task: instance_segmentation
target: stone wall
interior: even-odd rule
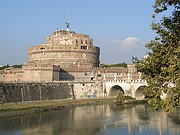
[[[59,75],[60,67],[53,65],[44,65],[38,64],[40,65],[36,64],[38,65],[24,65],[23,68],[24,73],[23,76],[23,80],[20,81],[29,82],[42,82],[42,81],[46,82],[59,81]]]
[[[136,69],[134,68],[131,70],[127,69],[129,68],[119,67],[111,67],[107,68],[97,67],[90,67],[84,68],[78,67],[80,68],[74,68],[71,67],[67,68],[61,68],[60,73],[60,81],[66,81],[64,80],[73,81],[92,81],[109,80],[116,80],[131,81],[141,79],[141,74],[140,74],[134,70]]]
[[[90,81],[84,82],[86,81],[82,82],[84,81],[80,82],[74,82],[73,84],[74,94],[75,98],[79,99],[80,98],[95,98],[95,97],[99,98],[103,98],[104,96],[103,82],[101,81]]]
[[[29,101],[42,100],[46,100],[61,99],[72,98],[73,96],[72,88],[73,88],[71,84],[65,83],[0,83],[0,102],[6,102],[4,103],[13,102],[20,102]]]
[[[0,75],[1,73],[0,78],[1,78],[0,81],[12,82],[21,81],[22,81],[23,77],[24,70],[23,72],[22,68],[18,68],[10,67],[5,69],[4,69],[0,71],[1,72]]]
[[[85,49],[77,48],[82,46],[80,44],[79,46],[73,45],[55,45],[47,46],[49,45],[46,45],[42,46],[34,46],[28,49],[28,63],[34,64],[41,63],[45,64],[58,65],[66,67],[73,66],[81,66],[84,64],[86,64],[90,67],[99,66],[99,60],[100,48],[95,46],[93,46],[89,47],[89,46]],[[42,53],[42,49],[40,48],[43,48],[43,55]]]

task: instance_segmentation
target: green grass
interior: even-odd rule
[[[0,117],[6,117],[19,115],[23,115],[32,113],[43,112],[54,110],[58,110],[62,109],[66,107],[77,106],[83,105],[98,104],[113,102],[115,100],[112,98],[97,98],[95,99],[83,99],[79,100],[75,99],[74,100],[72,99],[56,100],[42,101],[24,102],[16,103],[18,104],[12,103],[5,103],[4,105],[0,105]]]

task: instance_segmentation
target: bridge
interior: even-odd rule
[[[76,98],[86,97],[88,95],[94,95],[97,97],[115,97],[117,96],[119,92],[123,92],[125,96],[130,96],[137,99],[138,100],[144,99],[144,95],[142,93],[143,87],[146,86],[147,86],[147,82],[144,80],[139,79],[137,80],[108,80],[90,81],[72,81],[69,83],[73,83],[73,88],[76,95]]]
[[[113,97],[117,96],[117,95],[120,91],[124,93],[124,95],[134,97],[132,98],[140,99],[138,100],[143,99],[144,99],[144,95],[142,93],[142,87],[147,86],[147,82],[144,80],[140,80],[140,79],[138,80],[129,80],[131,81],[127,80],[108,80],[104,81],[103,85],[104,87],[105,92],[106,90],[107,96],[108,97]]]

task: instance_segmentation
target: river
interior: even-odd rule
[[[95,105],[81,106],[70,108],[66,108],[62,110],[42,113],[15,117],[5,118],[0,118],[0,135],[180,135],[180,109],[173,113],[157,112],[152,111],[147,105],[137,105],[135,106],[131,105],[121,106],[113,104],[105,104],[101,105]]]

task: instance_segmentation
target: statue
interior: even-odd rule
[[[67,30],[68,28],[69,30],[69,25],[71,25],[67,22],[65,22]]]

